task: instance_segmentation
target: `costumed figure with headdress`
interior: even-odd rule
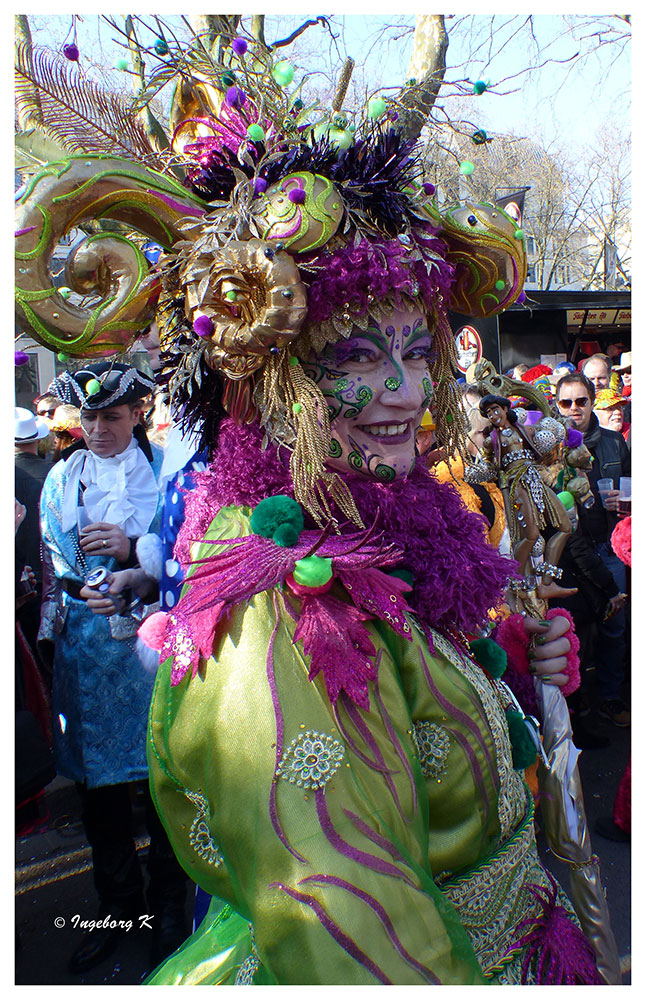
[[[414,450],[415,433],[433,392],[438,436],[450,455],[464,450],[465,420],[452,370],[454,344],[446,309],[483,316],[500,312],[519,296],[526,268],[522,234],[500,208],[474,203],[439,211],[413,144],[405,142],[390,119],[362,122],[342,146],[330,124],[311,129],[315,111],[294,106],[272,74],[272,54],[257,46],[235,85],[222,91],[222,65],[195,81],[205,135],[175,149],[174,168],[185,167],[185,185],[147,163],[85,155],[71,158],[35,180],[20,199],[17,275],[19,304],[34,334],[63,350],[108,352],[128,343],[140,318],[154,307],[164,350],[162,376],[188,428],[198,425],[210,462],[189,495],[174,555],[187,573],[181,598],[169,612],[149,618],[139,637],[160,653],[151,710],[148,743],[152,793],[177,855],[193,880],[214,897],[197,932],[147,980],[153,984],[445,984],[601,982],[617,975],[602,915],[588,942],[566,896],[539,860],[524,767],[536,758],[540,740],[501,679],[505,655],[494,643],[484,670],[469,642],[502,599],[513,564],[487,543],[483,518],[465,510],[456,491],[432,478]],[[165,250],[154,269],[144,269],[134,237],[92,236],[68,267],[68,285],[87,288],[90,274],[102,276],[102,304],[90,314],[59,300],[40,263],[48,240],[99,212],[159,241]],[[538,655],[538,675],[565,681],[568,622],[557,616]],[[182,80],[192,57],[182,52]]]
[[[508,398],[490,394],[483,397],[479,405],[480,413],[490,420],[490,432],[483,444],[481,456],[485,468],[493,465],[497,473],[497,480],[506,500],[508,525],[510,530],[513,555],[520,565],[523,578],[527,575],[527,568],[534,548],[539,539],[541,530],[550,525],[557,529],[545,544],[545,560],[540,571],[544,583],[548,585],[558,573],[558,561],[572,529],[564,506],[539,473],[538,465],[554,451],[557,445],[557,438],[550,428],[525,426],[519,422]]]
[[[145,672],[136,649],[137,631],[147,609],[134,596],[111,599],[107,592],[114,571],[158,561],[161,500],[157,486],[162,452],[148,443],[136,404],[154,388],[154,383],[134,367],[103,361],[57,377],[50,388],[68,405],[79,408],[83,436],[66,450],[47,476],[41,496],[41,529],[45,581],[38,644],[53,672],[53,746],[57,772],[77,783],[83,806],[83,822],[92,849],[94,879],[100,903],[100,915],[123,919],[143,913],[143,883],[131,830],[129,782],[147,781],[146,726],[155,673]],[[180,912],[185,898],[185,877],[176,864],[164,832],[151,809],[149,867],[151,877],[148,904],[160,922],[162,896]],[[102,961],[118,945],[118,933],[108,929],[88,936],[71,958],[70,971],[81,973]],[[112,609],[108,616],[95,615],[87,602],[88,594],[103,595]],[[175,946],[184,924],[183,916],[171,948],[156,954],[157,962]]]

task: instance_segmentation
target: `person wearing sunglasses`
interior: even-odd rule
[[[573,426],[583,434],[583,441],[593,457],[592,469],[587,473],[595,502],[591,508],[579,507],[579,528],[613,578],[614,586],[608,580],[610,588],[617,591],[609,599],[606,617],[596,625],[598,632],[594,646],[594,660],[599,714],[617,726],[625,727],[630,725],[630,711],[622,699],[626,645],[626,616],[624,608],[626,588],[626,570],[611,548],[610,537],[618,521],[617,513],[620,477],[631,477],[631,461],[630,452],[622,435],[601,425],[594,410],[595,389],[590,379],[580,373],[572,373],[563,377],[556,386],[556,402],[561,415],[570,418]],[[614,488],[601,499],[598,484],[601,479],[612,479]]]
[[[51,425],[53,421],[56,409],[62,402],[59,398],[51,394],[45,393],[37,398],[34,402],[36,409],[36,413],[37,417],[44,421],[51,430]]]

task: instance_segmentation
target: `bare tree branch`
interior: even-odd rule
[[[321,23],[332,33],[328,18],[322,15],[305,22],[296,29],[287,37],[276,41],[268,47],[272,50],[290,45],[294,40],[302,34],[310,27]]]

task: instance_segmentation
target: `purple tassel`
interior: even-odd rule
[[[519,923],[518,932],[527,927],[532,928],[512,946],[511,951],[521,947],[525,949],[521,980],[523,986],[528,984],[530,964],[534,962],[538,984],[543,985],[604,985],[596,964],[594,951],[581,930],[567,912],[557,901],[558,885],[550,874],[546,872],[551,884],[551,890],[544,886],[528,885],[527,889],[541,905],[542,913],[536,918],[531,918]]]

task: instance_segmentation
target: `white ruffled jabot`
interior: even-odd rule
[[[104,522],[120,526],[128,537],[138,537],[146,533],[156,513],[159,493],[157,483],[151,465],[133,437],[127,448],[115,457],[102,458],[90,451],[78,450],[67,460],[68,477],[63,501],[62,518],[62,527],[65,532],[77,526],[77,512],[79,483],[83,483],[86,488],[82,499],[91,522]]]

